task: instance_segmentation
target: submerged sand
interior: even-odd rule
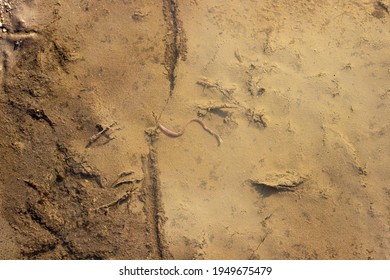
[[[0,35],[1,58],[0,123],[2,130],[0,141],[1,164],[0,169],[1,227],[0,259],[380,259],[388,259],[390,250],[390,140],[390,30],[388,1],[237,1],[175,0],[153,1],[106,0],[96,1],[80,0],[58,1],[51,0],[13,1],[0,0],[3,31]],[[191,123],[181,137],[171,139],[157,129],[157,122],[177,132],[189,119],[199,118],[224,140],[221,145],[197,123]]]

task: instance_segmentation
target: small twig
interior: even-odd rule
[[[133,184],[135,182],[140,182],[140,180],[136,179],[132,179],[130,180],[126,180],[118,182],[113,185],[112,184],[112,188],[115,188],[125,184]]]
[[[237,108],[237,106],[235,105],[223,103],[224,104],[207,105],[197,105],[198,108],[202,110],[205,110],[209,112],[215,110],[228,109],[233,108]]]
[[[120,173],[118,177],[111,185],[111,187],[115,186],[121,178],[123,178],[127,176],[129,176],[135,173],[132,171],[126,171],[121,173]]]
[[[111,128],[117,124],[117,122],[113,122],[113,123],[106,127],[102,129],[102,130],[95,134],[91,137],[90,138],[87,145],[86,144],[86,148],[90,147],[93,143],[97,141],[101,136],[106,135],[106,134]],[[112,141],[112,138],[111,139]]]
[[[134,172],[133,171],[129,171],[127,172],[123,172],[120,174],[119,175],[117,179],[112,183],[110,187],[113,188],[115,188],[125,184],[131,184],[131,185],[135,183],[139,183],[144,179],[137,178],[133,178],[125,180],[120,181],[120,179],[124,179],[123,178],[134,174]]]
[[[226,109],[233,109],[238,107],[238,106],[230,104],[222,103],[224,104],[217,104],[201,105],[197,105],[198,111],[198,115],[199,117],[203,117],[207,115],[206,114],[210,113],[214,113],[223,116],[225,116],[230,113],[223,110]]]
[[[133,179],[132,179],[121,181],[118,182],[118,181],[112,184],[111,187],[114,188],[118,187],[124,184],[129,184],[140,183],[142,180],[143,179],[135,178]]]
[[[34,32],[30,33],[7,33],[5,37],[6,41],[13,43],[15,42],[22,41],[30,39],[35,40],[38,38],[38,34]]]
[[[214,88],[216,89],[224,95],[225,97],[230,98],[235,89],[234,88],[230,89],[227,89],[221,86],[219,82],[212,82],[206,78],[202,78],[201,80],[197,81],[197,84],[202,86],[205,88]]]
[[[102,210],[106,210],[109,208],[116,206],[118,206],[126,202],[130,199],[132,195],[135,190],[135,188],[134,188],[130,190],[127,190],[125,194],[123,196],[116,200],[110,203],[106,204],[94,209],[94,211],[98,211],[104,209]]]

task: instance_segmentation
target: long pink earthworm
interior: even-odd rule
[[[159,129],[166,135],[170,137],[179,137],[183,135],[186,128],[191,122],[195,122],[201,125],[203,129],[211,135],[215,137],[218,142],[218,146],[219,145],[223,142],[221,137],[217,134],[208,128],[201,120],[197,119],[192,119],[188,121],[179,132],[175,132],[171,130],[168,129],[159,123],[158,124]]]

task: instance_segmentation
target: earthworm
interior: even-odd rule
[[[191,122],[195,122],[201,125],[203,129],[211,135],[215,137],[218,142],[218,146],[219,145],[223,142],[221,137],[217,134],[208,128],[201,120],[197,119],[192,119],[188,121],[179,132],[175,132],[171,130],[168,129],[159,123],[158,124],[159,129],[166,135],[170,137],[179,137],[183,135],[186,128]]]

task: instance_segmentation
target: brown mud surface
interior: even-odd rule
[[[390,259],[390,26],[388,1],[326,0],[322,1],[178,0],[147,1],[133,0],[0,0],[0,129],[0,259]],[[189,119],[200,118],[208,128],[223,138],[221,145],[197,123],[191,123],[181,137],[169,138],[157,128],[158,122],[177,132]]]

